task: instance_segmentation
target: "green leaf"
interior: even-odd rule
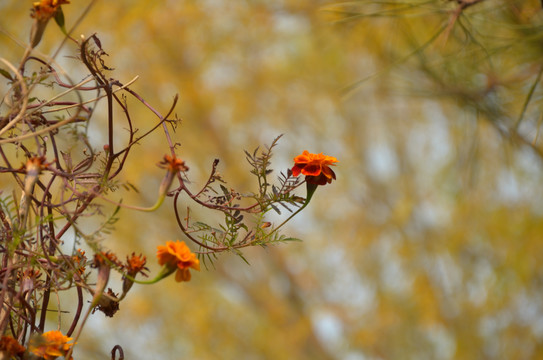
[[[292,242],[303,242],[303,240],[298,238],[290,237],[284,237],[286,238],[281,238],[280,241],[285,242],[291,241]]]
[[[66,30],[65,27],[65,20],[63,12],[61,7],[59,7],[55,14],[55,21],[61,30],[65,35],[68,35]]]
[[[234,250],[233,250],[236,254],[238,256],[248,265],[250,265],[250,264],[247,259],[243,256],[242,252],[237,249],[236,249]]]
[[[13,81],[13,78],[12,78],[10,73],[7,71],[1,68],[0,69],[0,75],[4,76],[6,78],[11,81]]]
[[[228,201],[231,200],[231,196],[230,192],[226,187],[221,184],[220,185],[221,189],[224,195]]]

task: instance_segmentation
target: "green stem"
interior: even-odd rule
[[[297,211],[292,214],[278,226],[266,236],[264,238],[270,237],[273,234],[304,209],[309,203],[318,186],[317,184],[311,183],[310,183],[306,181],[306,187],[307,193],[305,202]]]
[[[172,266],[164,265],[159,273],[154,279],[148,280],[137,280],[136,278],[126,274],[124,274],[124,277],[136,284],[141,284],[145,285],[154,284],[166,277],[170,275],[177,270],[177,266]],[[124,293],[122,297],[121,295],[121,300],[124,296]]]

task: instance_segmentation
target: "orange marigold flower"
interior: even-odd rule
[[[176,242],[171,241],[167,241],[165,246],[157,246],[157,257],[160,265],[165,265],[170,268],[177,268],[176,276],[175,278],[177,282],[188,281],[191,279],[189,268],[199,271],[200,267],[199,261],[194,253],[192,253],[184,241],[177,240]]]
[[[61,5],[65,4],[69,4],[71,2],[68,0],[41,0],[41,1],[33,3],[33,7],[31,16],[39,20],[44,20],[49,19],[54,16],[54,15]]]
[[[23,355],[25,351],[25,347],[19,344],[18,341],[11,336],[2,336],[0,340],[0,358],[5,359],[10,359],[15,357],[19,358]]]
[[[71,257],[72,261],[77,273],[80,275],[84,274],[86,268],[85,266],[87,259],[85,255],[85,251],[80,249],[76,249],[76,254]]]
[[[169,170],[169,171],[173,173],[177,173],[179,171],[187,171],[189,170],[188,166],[185,165],[185,161],[181,159],[176,158],[175,156],[165,155],[163,160],[158,164],[161,168],[165,168]]]
[[[148,275],[144,273],[149,270],[147,269],[149,268],[145,267],[146,263],[146,257],[141,254],[137,256],[134,252],[129,258],[127,255],[127,261],[125,266],[127,270],[127,272],[130,276],[134,276],[138,273],[140,273],[144,276]]]
[[[318,154],[313,154],[305,150],[302,154],[295,157],[294,160],[295,164],[292,170],[292,175],[296,177],[302,174],[306,176],[306,182],[318,185],[324,185],[331,182],[337,178],[330,166],[335,166],[335,163],[339,161],[334,157],[323,155],[322,153]]]
[[[65,336],[59,331],[54,331],[44,332],[41,336],[31,339],[29,347],[29,351],[35,355],[46,360],[53,360],[60,356],[65,356],[70,349],[75,344],[68,344],[68,342],[72,340],[72,338]]]
[[[121,300],[126,295],[133,285],[134,279],[139,272],[141,275],[147,277],[146,271],[148,271],[148,267],[145,267],[146,261],[146,257],[142,255],[137,255],[133,252],[129,258],[127,255],[127,259],[125,267],[127,272],[127,276],[123,276],[123,294]]]

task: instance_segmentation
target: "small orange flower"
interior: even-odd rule
[[[127,276],[123,276],[123,294],[121,300],[126,295],[133,285],[134,279],[139,272],[141,275],[147,277],[146,271],[148,271],[148,267],[145,267],[146,261],[146,257],[142,255],[137,255],[133,252],[131,256],[127,258],[125,268],[127,272]]]
[[[43,156],[34,156],[36,157],[29,158],[26,163],[25,168],[26,174],[31,175],[38,175],[52,163],[50,163],[46,162],[46,158]]]
[[[90,266],[98,269],[98,271],[95,289],[93,291],[94,296],[91,305],[93,308],[98,304],[103,293],[109,280],[110,272],[112,267],[123,269],[123,264],[118,260],[116,255],[108,251],[106,252],[95,253],[93,262]]]
[[[295,164],[292,170],[292,175],[296,177],[302,174],[306,176],[306,182],[318,185],[324,185],[331,182],[337,178],[330,166],[335,166],[335,163],[339,161],[334,157],[323,155],[322,153],[318,154],[313,154],[305,150],[302,154],[295,157],[294,160]]]
[[[39,20],[47,20],[54,16],[54,15],[61,5],[65,4],[69,4],[71,2],[68,0],[41,0],[41,1],[33,3],[33,7],[31,16]]]
[[[85,271],[85,266],[87,259],[85,255],[85,251],[80,249],[76,249],[76,254],[71,257],[72,261],[77,273],[80,275],[83,275]]]
[[[173,173],[177,173],[178,171],[182,171],[184,172],[189,170],[188,166],[185,165],[185,161],[181,159],[176,158],[175,156],[165,155],[163,160],[158,164],[161,168],[165,168],[169,171]]]
[[[141,275],[146,276],[145,271],[149,271],[147,267],[145,267],[146,263],[146,257],[141,254],[137,256],[134,252],[129,258],[127,255],[127,260],[125,266],[129,275],[133,277],[138,273],[141,273]]]
[[[166,265],[169,269],[177,268],[176,276],[175,278],[177,282],[190,281],[191,276],[189,268],[199,271],[200,267],[199,261],[194,253],[192,253],[184,241],[177,240],[176,242],[171,241],[167,241],[165,246],[158,246],[157,255],[158,261],[160,265]]]
[[[37,356],[46,360],[53,360],[60,356],[65,356],[70,349],[75,344],[68,344],[68,342],[72,340],[72,338],[65,336],[59,331],[54,331],[44,332],[41,336],[31,339],[29,347],[29,351]]]
[[[0,358],[5,359],[11,359],[15,357],[20,358],[24,354],[25,350],[23,346],[19,344],[17,340],[10,336],[2,336],[0,340]]]
[[[176,174],[180,171],[184,172],[189,170],[188,166],[186,166],[184,161],[173,156],[165,155],[163,161],[157,164],[159,167],[167,169],[166,174],[161,183],[159,190],[159,194],[160,198],[156,205],[160,206],[165,196],[173,181]]]
[[[114,266],[122,268],[123,264],[118,260],[117,256],[109,251],[105,252],[102,251],[102,252],[94,254],[93,262],[90,266],[94,268],[99,268],[105,266],[109,267],[113,265]]]

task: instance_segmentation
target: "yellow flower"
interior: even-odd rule
[[[75,344],[68,344],[72,339],[55,330],[44,333],[40,336],[34,338],[30,341],[29,350],[33,354],[46,360],[53,360],[60,356],[65,356],[70,349]]]
[[[194,253],[192,253],[184,241],[177,240],[176,242],[171,241],[167,241],[165,246],[157,246],[157,257],[160,265],[164,265],[170,269],[173,269],[177,268],[176,276],[175,278],[177,282],[186,281],[190,281],[191,276],[189,268],[199,271],[200,267],[199,261]]]

